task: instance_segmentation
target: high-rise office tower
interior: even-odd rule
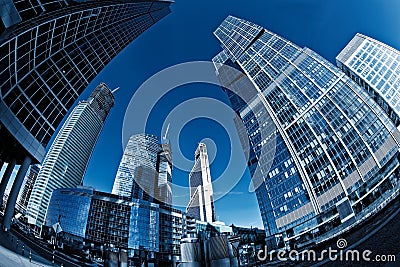
[[[66,187],[75,187],[81,184],[89,161],[99,135],[102,129],[108,114],[114,103],[114,96],[108,87],[104,83],[100,83],[92,93],[87,101],[81,101],[73,110],[65,122],[57,135],[48,152],[43,163],[28,203],[27,211],[28,223],[41,227],[44,221],[47,208],[53,190]]]
[[[27,208],[30,197],[32,193],[32,190],[38,176],[41,166],[39,165],[32,165],[31,164],[29,173],[24,180],[24,181],[22,185],[22,189],[20,192],[16,206],[16,207],[20,212],[25,213]]]
[[[172,158],[171,147],[169,143],[161,143],[159,149],[157,157],[157,173],[158,175],[156,197],[160,202],[170,205],[172,205]]]
[[[0,167],[4,162],[8,162],[7,170],[2,178],[0,186],[0,200],[3,195],[11,174],[16,164],[22,164],[11,190],[8,203],[14,206],[22,182],[31,163],[41,163],[45,155],[45,148],[54,132],[77,98],[98,73],[123,49],[143,32],[170,12],[169,6],[172,2],[165,0],[147,1],[133,0],[99,1],[61,0],[48,1],[5,0],[1,2],[0,17],[0,141]]]
[[[170,205],[172,204],[172,194],[171,190],[172,176],[172,161],[171,148],[169,143],[165,143],[159,144],[159,140],[156,136],[147,134],[137,134],[131,136],[125,149],[115,178],[112,190],[112,194],[128,197],[134,199],[140,199],[156,203],[160,203]]]
[[[348,76],[361,86],[366,89],[372,98],[381,106],[396,125],[400,126],[400,51],[393,48],[372,38],[358,33],[354,37],[340,53],[336,58],[337,66],[343,70]]]
[[[205,143],[200,143],[197,148],[195,152],[195,163],[189,175],[190,199],[186,210],[188,215],[200,221],[209,222],[215,222],[215,217],[214,204],[212,183],[209,164],[207,151]]]
[[[180,252],[179,248],[180,244],[176,238],[174,227],[174,223],[175,213],[172,207],[172,157],[171,148],[169,143],[160,143],[156,136],[148,134],[137,134],[131,136],[124,151],[114,182],[112,193],[121,197],[124,197],[133,201],[141,201],[150,205],[156,204],[164,212],[157,218],[155,218],[158,233],[157,258],[163,262],[167,262],[171,260],[171,255],[177,256]],[[136,217],[131,218],[131,224],[134,225],[136,220],[136,225],[140,224],[140,217]],[[137,226],[133,226],[132,231],[140,231]]]
[[[157,183],[157,156],[159,152],[159,147],[158,138],[155,136],[147,134],[138,134],[130,137],[119,166],[117,172],[112,190],[112,194],[128,197],[132,199],[140,199],[153,202],[156,193]]]
[[[228,16],[214,32],[224,50],[213,59],[219,77],[236,113],[240,116],[247,131],[248,140],[251,148],[249,167],[256,189],[256,193],[265,230],[271,245],[277,245],[276,238],[289,243],[302,239],[305,235],[317,237],[322,240],[333,236],[333,232],[338,225],[354,225],[384,200],[393,194],[398,186],[398,170],[399,132],[386,114],[365,91],[330,62],[308,48],[301,48],[289,41],[251,22]],[[276,154],[268,153],[274,149]]]

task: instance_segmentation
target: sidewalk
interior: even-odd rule
[[[43,266],[52,266],[50,265],[46,265],[42,263],[36,262],[35,261],[29,262],[29,259],[13,252],[7,249],[2,246],[0,246],[0,259],[1,259],[0,263],[0,267],[11,267],[22,266],[20,267],[29,266],[36,266],[34,267]]]
[[[52,266],[50,261],[47,260],[40,256],[32,250],[28,245],[24,243],[20,240],[14,235],[10,232],[5,232],[2,230],[0,230],[0,267],[5,267],[12,266],[10,267],[25,266]],[[29,257],[31,257],[32,262],[29,261]]]

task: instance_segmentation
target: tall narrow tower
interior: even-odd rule
[[[215,216],[212,184],[209,164],[207,151],[205,143],[200,143],[197,148],[195,154],[195,163],[189,175],[190,199],[189,203],[187,207],[187,213],[191,216],[198,220],[207,222],[211,222],[215,221]]]
[[[157,186],[156,197],[160,202],[168,205],[172,205],[172,158],[171,147],[169,143],[160,143],[160,148],[157,159],[157,171],[158,175]]]
[[[89,161],[97,140],[110,110],[114,103],[114,97],[107,85],[101,82],[92,93],[87,101],[82,101],[76,106],[63,125],[55,139],[46,156],[33,189],[31,197],[28,204],[27,211],[28,223],[33,224],[39,227],[43,224],[49,201],[53,190],[62,187],[75,187],[81,184]]]

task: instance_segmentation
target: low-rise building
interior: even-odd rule
[[[53,229],[53,225],[59,225],[58,241],[64,248],[79,249],[89,249],[91,255],[105,259],[109,253],[118,253],[125,255],[130,266],[135,266],[145,263],[154,263],[154,266],[175,266],[180,259],[180,241],[182,233],[182,212],[171,207],[142,200],[96,191],[92,188],[79,187],[77,188],[66,188],[54,190],[50,202],[46,216],[45,225],[48,229]]]

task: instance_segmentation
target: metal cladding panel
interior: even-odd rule
[[[226,236],[217,236],[219,237],[214,237],[210,238],[207,242],[209,247],[209,260],[211,261],[224,259],[228,259],[232,256],[230,252],[231,250],[229,246],[231,246],[230,245]]]
[[[201,244],[197,242],[195,243],[182,243],[181,246],[181,258],[183,263],[193,263],[193,264],[202,262],[202,255],[200,245]]]

